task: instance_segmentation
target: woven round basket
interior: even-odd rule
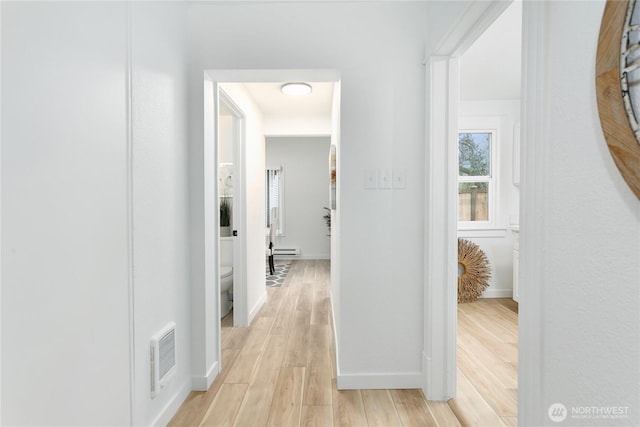
[[[473,242],[463,239],[458,239],[458,262],[459,266],[458,287],[458,302],[472,302],[476,300],[490,284],[488,282],[491,276],[491,271],[488,259],[485,253]]]

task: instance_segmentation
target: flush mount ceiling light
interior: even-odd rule
[[[312,92],[312,88],[310,84],[299,82],[293,82],[291,83],[286,83],[281,86],[281,92],[287,95],[296,96],[307,95]]]

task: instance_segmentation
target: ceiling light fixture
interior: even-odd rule
[[[281,92],[287,95],[294,96],[309,95],[312,91],[312,87],[310,84],[299,82],[293,82],[291,83],[286,83],[281,86]]]

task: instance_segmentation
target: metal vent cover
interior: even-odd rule
[[[151,396],[156,397],[168,382],[175,372],[176,368],[176,330],[174,322],[171,322],[160,331],[152,337],[150,348],[151,374]]]

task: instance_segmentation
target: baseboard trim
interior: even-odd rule
[[[220,366],[217,360],[210,368],[205,377],[192,377],[192,385],[191,389],[194,391],[207,391],[219,373],[220,371]]]
[[[512,298],[513,294],[513,293],[512,289],[486,289],[482,295],[481,294],[480,298]]]
[[[161,412],[150,425],[153,426],[164,426],[168,425],[171,420],[177,412],[180,407],[184,402],[188,396],[191,391],[192,386],[187,380],[178,390],[169,401],[165,406]]]
[[[334,301],[332,293],[330,288],[329,295],[330,293],[330,299],[331,317],[333,333],[334,341],[335,364],[336,372],[337,377],[340,377],[339,351],[338,338],[338,333],[336,327],[337,327],[335,315]]]
[[[452,398],[456,397],[456,389],[455,380],[452,385],[446,382],[451,379],[442,373],[441,369],[434,369],[433,362],[431,358],[424,352],[422,354],[423,365],[422,388],[423,393],[427,400],[434,401],[446,401]]]
[[[360,389],[422,389],[424,382],[424,376],[422,372],[408,373],[367,374],[342,374],[337,370],[337,387],[339,390]]]
[[[248,318],[248,324],[250,325],[253,320],[263,306],[266,302],[267,298],[266,287],[265,290],[257,302],[251,310],[250,310]]]

